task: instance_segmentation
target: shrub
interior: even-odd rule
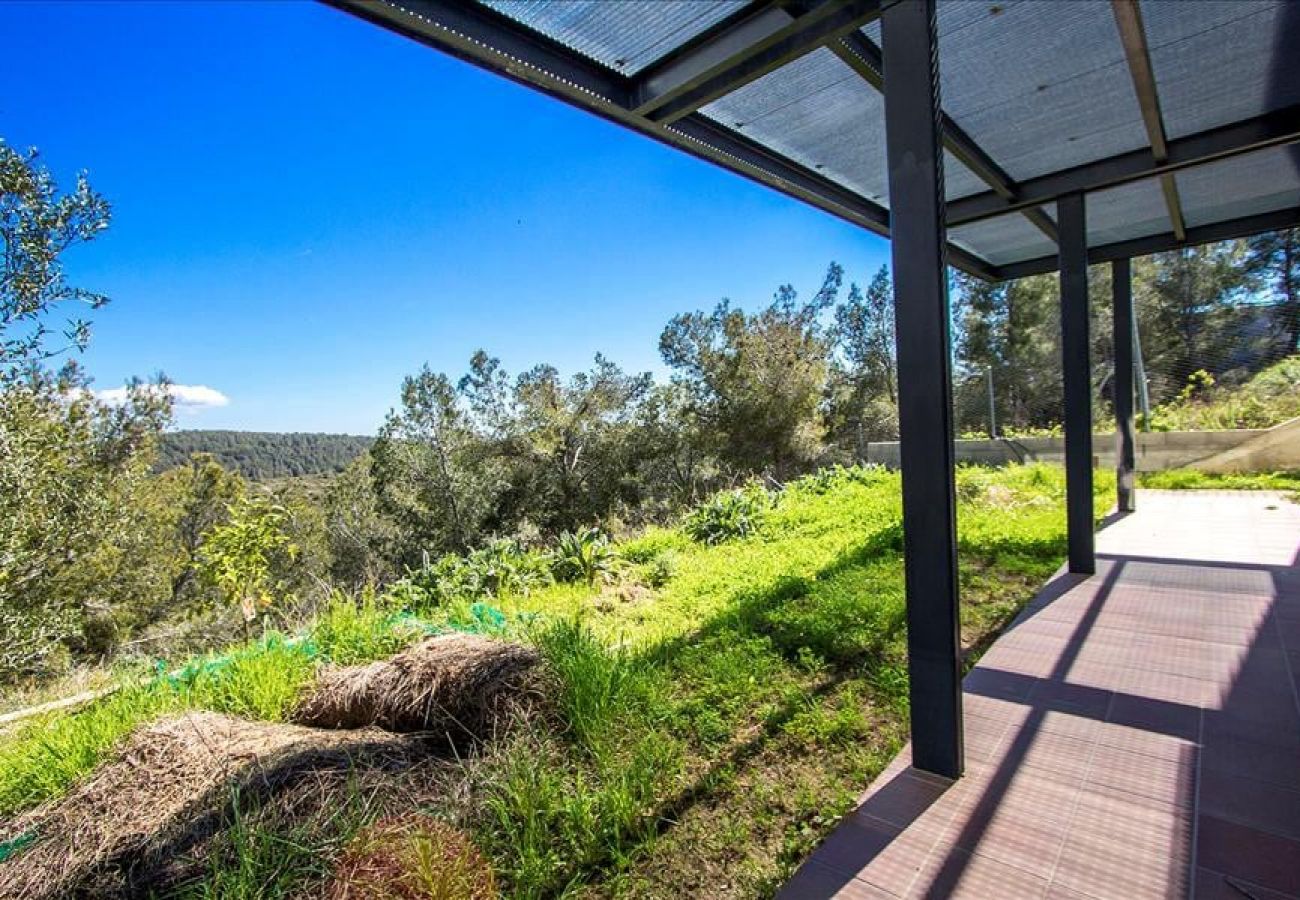
[[[494,599],[507,594],[528,594],[530,590],[543,586],[551,581],[549,558],[544,554],[523,548],[513,539],[501,538],[465,555],[448,554],[412,573],[391,588],[391,593],[411,606],[443,605],[456,600]]]
[[[676,529],[654,527],[647,530],[639,536],[622,543],[619,549],[621,557],[629,562],[638,564],[650,562],[659,557],[680,550],[689,549],[692,545],[690,539]]]
[[[607,576],[612,570],[616,556],[615,551],[607,535],[595,528],[585,528],[574,532],[565,532],[559,537],[556,548],[551,555],[551,571],[557,580],[565,582],[583,581],[591,587],[599,577]]]
[[[848,466],[838,464],[827,466],[789,483],[790,489],[813,494],[825,494],[853,483],[869,485],[888,475],[888,469],[882,465],[871,463]]]
[[[711,545],[718,544],[730,539],[747,537],[756,532],[773,504],[771,496],[761,485],[752,484],[745,487],[721,492],[715,495],[688,515],[684,522],[684,529],[694,540]]]
[[[420,813],[381,819],[359,833],[348,846],[338,864],[327,895],[332,900],[347,900],[364,897],[370,900],[493,900],[499,896],[493,871],[481,853],[463,832],[447,823]]]
[[[1222,430],[1271,427],[1296,416],[1300,416],[1300,355],[1293,355],[1259,372],[1246,382],[1236,386],[1217,384],[1212,376],[1203,370],[1191,373],[1185,386],[1175,399],[1152,410],[1149,428],[1155,431],[1198,430]]]

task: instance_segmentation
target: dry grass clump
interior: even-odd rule
[[[393,732],[416,733],[457,746],[490,736],[497,722],[539,694],[535,669],[540,658],[535,650],[521,645],[470,634],[452,633],[432,637],[389,659],[358,666],[329,669],[322,673],[294,712],[292,721],[321,728],[355,728],[373,725]]]
[[[327,895],[328,900],[495,900],[499,895],[492,868],[465,833],[443,821],[419,814],[409,814],[380,820],[364,830],[351,842],[338,862]]]
[[[325,731],[290,725],[248,721],[210,712],[196,712],[162,720],[135,733],[110,760],[65,796],[22,815],[0,827],[0,840],[8,841],[24,835],[35,836],[25,848],[0,866],[0,896],[37,900],[65,896],[95,876],[114,869],[128,882],[141,886],[153,867],[224,826],[234,797],[261,797],[309,772],[348,766],[362,757],[374,762],[407,758],[410,746],[403,738],[374,729],[346,732]]]

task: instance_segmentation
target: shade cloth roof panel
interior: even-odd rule
[[[1041,269],[1055,254],[1054,200],[1071,192],[1087,194],[1089,244],[1143,252],[1282,226],[1300,218],[1294,147],[1300,142],[1300,0],[1137,0],[1128,8],[1103,0],[937,0],[937,26],[945,141],[945,192],[953,261],[969,271],[995,278]],[[866,0],[361,0],[326,1],[776,188],[880,233],[888,233],[890,203],[886,160],[879,4]],[[1162,189],[1160,172],[1168,178],[1176,190]]]
[[[1178,173],[1176,177],[1188,225],[1192,227],[1228,220],[1233,220],[1289,208],[1300,207],[1300,146],[1294,145],[1289,147],[1273,148],[1235,157]]]
[[[1300,5],[1292,0],[1142,0],[1141,6],[1166,130],[1170,138],[1181,137],[1300,103]]]

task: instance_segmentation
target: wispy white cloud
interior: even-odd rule
[[[204,409],[225,407],[231,402],[226,395],[216,389],[203,385],[169,384],[166,389],[172,399],[175,409],[179,412],[196,412]],[[96,396],[102,401],[108,403],[123,403],[127,398],[128,392],[126,386],[97,391]]]

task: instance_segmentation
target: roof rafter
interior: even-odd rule
[[[962,129],[944,112],[941,117],[944,146],[951,153],[997,194],[1007,200],[1014,200],[1016,196],[1015,184],[1007,173]],[[845,63],[882,94],[884,89],[883,55],[879,47],[869,38],[857,30],[830,45],[830,49]],[[1058,238],[1055,223],[1043,210],[1035,207],[1021,210],[1027,219],[1054,243]]]
[[[692,42],[691,46],[655,63],[635,78],[632,86],[633,112],[667,125],[750,82],[879,17],[880,0],[848,0],[844,2],[818,1],[801,7],[790,4],[763,4],[739,20],[729,20]]]
[[[1087,250],[1090,265],[1137,257],[1198,245],[1246,237],[1264,232],[1300,226],[1300,208],[1290,208],[1186,229],[1182,239],[1171,232],[1091,247]],[[1056,255],[996,267],[996,274],[999,280],[1008,280],[1057,271],[1059,261]]]
[[[1156,163],[1149,148],[1131,151],[1018,183],[1018,199],[1009,201],[992,191],[948,203],[949,227],[991,218],[1020,210],[1027,206],[1049,203],[1066,194],[1095,191],[1271,147],[1300,142],[1300,105],[1280,109],[1259,117],[1230,124],[1166,142],[1167,157],[1163,163]]]
[[[1135,0],[1112,0],[1112,10],[1125,52],[1134,87],[1155,162],[1164,163],[1168,158],[1168,149],[1156,84],[1140,9]],[[1185,236],[1185,224],[1175,178],[1172,173],[1164,173],[1160,180],[1173,232],[1181,241]]]

